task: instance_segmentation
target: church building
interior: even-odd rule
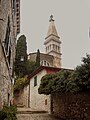
[[[55,25],[53,17],[53,15],[51,15],[50,18],[49,23],[50,21],[50,24],[48,28],[47,36],[46,36],[44,44],[45,46],[45,53],[40,53],[40,64],[43,66],[55,67],[60,68],[61,66],[61,59],[60,44],[61,44],[60,37],[58,35]],[[31,61],[36,61],[36,59],[37,53],[35,52],[36,53],[31,53],[28,55],[28,59]]]

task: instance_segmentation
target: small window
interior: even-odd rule
[[[50,51],[51,49],[51,44],[50,46]]]
[[[8,95],[8,103],[9,105],[10,96],[9,92]]]
[[[17,4],[17,7],[19,7],[19,4]]]
[[[44,66],[46,66],[46,61],[44,61]]]
[[[40,65],[43,66],[43,61],[42,62],[41,60]]]
[[[35,76],[34,79],[34,87],[37,86],[37,76]]]
[[[11,1],[14,3],[12,5],[14,6],[12,6],[15,11],[15,0]]]
[[[47,105],[47,99],[45,99],[45,105]]]
[[[45,66],[50,66],[49,62],[45,60],[42,60],[40,63],[40,65]]]
[[[47,66],[49,66],[49,63],[47,61]]]
[[[60,52],[60,47],[58,45],[58,52]]]
[[[47,51],[47,46],[46,48],[46,53]]]
[[[1,0],[0,0],[0,4],[1,4]]]

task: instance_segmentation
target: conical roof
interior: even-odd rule
[[[48,27],[47,37],[51,35],[54,35],[58,37],[58,35],[55,25],[53,18],[53,15],[51,15],[50,18],[49,22],[50,21],[49,29]]]

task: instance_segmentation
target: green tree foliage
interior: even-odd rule
[[[83,64],[80,65],[82,66],[77,66],[75,71],[76,75],[75,81],[79,87],[80,87],[82,91],[87,91],[87,88],[89,91],[90,87],[90,56],[88,53],[85,58],[84,56],[82,60]]]
[[[21,35],[18,39],[17,41],[16,50],[15,62],[14,66],[15,64],[15,72],[17,76],[21,76],[26,75],[27,71],[26,72],[27,68],[27,46],[26,39],[25,35]]]
[[[18,77],[17,78],[15,81],[14,88],[14,92],[17,91],[18,91],[24,88],[24,86],[28,84],[29,82],[28,77],[27,79],[27,75],[28,75],[32,73],[36,68],[36,62],[35,61],[31,61],[27,60],[27,74],[26,76],[22,76]]]
[[[28,84],[29,83],[29,79],[28,81],[27,76],[21,78],[19,78],[15,80],[14,88],[14,92],[17,91],[18,91],[24,88],[24,86]]]
[[[31,74],[36,68],[36,62],[34,61],[29,61],[28,59],[27,64],[27,75]]]
[[[53,92],[57,91],[58,92],[66,92],[67,91],[67,87],[68,79],[70,75],[72,72],[71,70],[61,70],[57,75],[57,79],[54,81],[56,82],[55,87],[54,86]],[[56,81],[56,80],[57,80],[58,81]]]
[[[38,48],[36,58],[36,62],[34,61],[27,60],[27,75],[31,74],[31,73],[37,69],[40,65],[40,52]]]
[[[11,105],[13,106],[4,105],[2,110],[0,110],[0,120],[17,120],[16,113],[17,113],[17,109],[16,106]]]
[[[35,61],[31,61],[27,59],[27,46],[26,39],[25,35],[22,35],[18,38],[17,43],[16,49],[15,64],[14,62],[15,73],[17,77],[15,81],[14,90],[14,91],[19,90],[21,90],[28,82],[26,76],[27,75],[31,74],[32,72],[40,66],[40,53],[39,49],[37,50],[36,63]]]
[[[68,70],[62,70],[59,72],[55,74],[51,74],[50,76],[50,74],[46,75],[43,77],[42,77],[40,86],[38,90],[39,94],[46,94],[46,95],[51,93],[54,92],[72,92],[74,93],[84,91],[90,91],[90,55],[87,54],[85,58],[84,56],[82,60],[83,63],[79,66],[78,65],[74,71]]]
[[[40,52],[38,48],[37,52],[36,61],[36,67],[37,69],[40,65]]]
[[[48,95],[49,94],[52,92],[57,92],[55,91],[60,92],[65,92],[66,91],[67,81],[68,78],[72,71],[68,70],[61,70],[60,72],[52,74],[48,74],[43,77],[42,77],[40,86],[38,90],[39,94],[44,94]]]
[[[56,75],[54,74],[48,74],[42,77],[40,86],[38,90],[39,94],[47,94],[47,95],[51,93],[52,89],[52,85],[51,87],[52,82],[51,82],[53,78],[53,81]]]
[[[76,71],[74,70],[69,76],[67,80],[66,91],[66,92],[70,92],[74,93],[82,91],[80,90],[82,89],[78,86],[77,82],[78,83]]]

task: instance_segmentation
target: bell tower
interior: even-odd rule
[[[50,21],[50,24],[48,30],[47,35],[45,39],[45,42],[44,42],[46,54],[53,55],[54,57],[54,64],[53,62],[54,66],[55,67],[59,67],[60,69],[61,65],[61,58],[60,47],[61,41],[59,40],[60,38],[58,35],[55,25],[53,17],[53,15],[51,15],[50,18],[49,23]]]

